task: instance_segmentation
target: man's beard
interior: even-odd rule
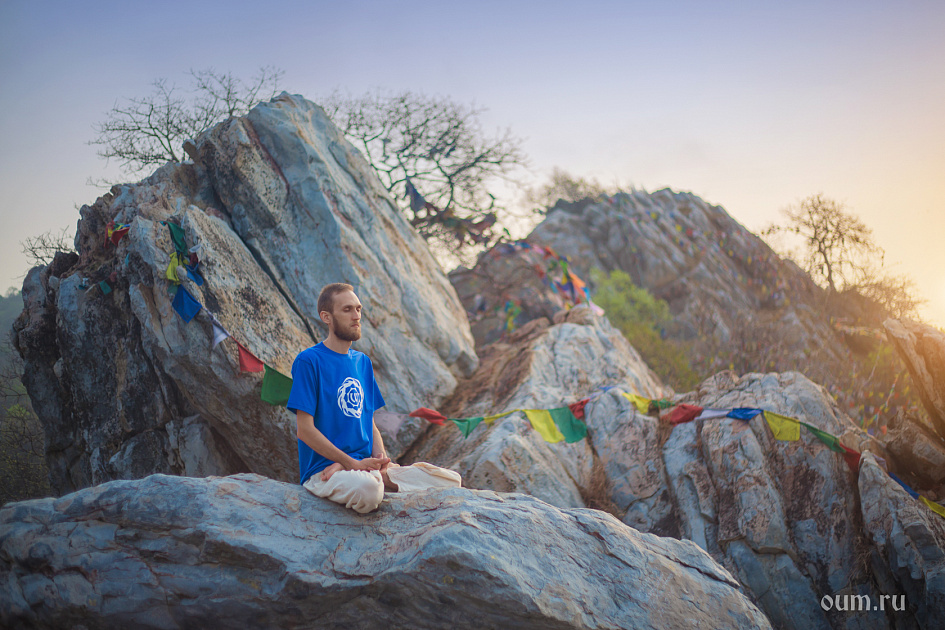
[[[336,337],[343,341],[352,342],[359,340],[361,337],[361,331],[360,327],[353,327],[347,330],[344,330],[338,327],[333,331]]]

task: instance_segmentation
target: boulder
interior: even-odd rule
[[[293,416],[260,400],[261,374],[240,373],[235,339],[271,367],[288,376],[296,354],[326,336],[315,305],[321,287],[336,280],[353,284],[364,306],[363,339],[354,346],[370,355],[389,410],[403,412],[436,403],[453,392],[457,379],[473,373],[478,362],[466,316],[451,284],[363,159],[319,107],[297,96],[283,94],[240,118],[232,118],[200,135],[190,149],[198,162],[166,165],[141,182],[119,186],[82,210],[75,242],[80,256],[30,271],[24,283],[24,310],[15,326],[15,345],[25,361],[24,382],[46,431],[51,485],[58,494],[111,480],[161,473],[206,475],[253,472],[288,481],[298,476]],[[191,272],[176,279],[204,308],[187,324],[173,309],[168,267],[175,246],[165,221],[180,224],[188,247],[199,247],[201,285]],[[110,221],[131,225],[127,235],[115,246],[105,236]],[[210,313],[233,337],[214,347]]]
[[[941,616],[945,607],[945,520],[912,497],[881,468],[872,454],[867,453],[861,459],[859,481],[860,502],[862,509],[862,521],[873,546],[869,559],[880,593],[889,596],[904,597],[905,604],[897,615],[898,627],[945,628],[945,619]],[[888,609],[892,602],[887,598],[884,602]]]
[[[593,314],[585,307],[576,307],[573,312],[585,311],[588,317],[576,318],[584,323],[567,322],[551,326],[546,319],[536,320],[517,330],[504,342],[496,342],[482,349],[480,367],[473,377],[460,383],[455,392],[442,406],[441,411],[449,417],[463,418],[496,415],[512,409],[544,409],[565,406],[609,385],[655,398],[671,393],[643,362],[638,353],[605,318]],[[429,461],[459,471],[468,486],[505,492],[524,492],[560,507],[584,507],[595,480],[595,447],[605,448],[604,444],[591,437],[572,444],[547,442],[533,429],[523,413],[518,412],[490,423],[482,422],[465,438],[451,422],[443,426],[432,426],[403,454],[402,462]],[[613,440],[615,449],[620,442]]]
[[[770,628],[767,618],[738,590],[738,582],[695,544],[638,533],[599,511],[557,508],[525,495],[455,489],[388,495],[378,511],[363,516],[313,496],[299,486],[246,474],[198,479],[156,475],[134,481],[114,481],[62,497],[11,504],[0,510],[0,580],[6,593],[0,602],[0,623],[6,627],[180,628],[184,627],[453,628],[674,628],[683,627]]]
[[[937,435],[940,441],[945,439],[945,333],[931,326],[908,320],[889,319],[883,323],[888,338],[894,345],[907,367],[931,422],[931,427]]]

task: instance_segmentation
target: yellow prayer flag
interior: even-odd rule
[[[624,397],[636,406],[637,410],[642,414],[648,413],[649,407],[651,400],[637,394],[631,394],[624,392],[620,392]]]
[[[494,415],[484,417],[482,420],[488,424],[492,422],[497,419],[504,417],[520,410],[513,410]]]
[[[564,436],[555,424],[548,410],[527,409],[523,410],[532,426],[547,442],[554,443],[559,442],[564,440]]]
[[[177,271],[178,267],[183,264],[180,259],[178,254],[176,252],[170,255],[170,262],[166,272],[166,278],[176,284],[180,284],[181,281],[178,276]]]
[[[923,496],[919,496],[920,500],[936,513],[945,518],[945,507],[937,503],[931,501]]]
[[[800,437],[800,424],[798,420],[765,410],[764,416],[776,440],[786,441],[798,441]]]

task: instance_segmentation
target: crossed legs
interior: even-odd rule
[[[328,481],[321,481],[321,473],[316,473],[303,484],[305,488],[317,496],[331,500],[357,512],[363,514],[373,511],[379,506],[383,499],[385,487],[390,491],[410,492],[439,487],[461,487],[461,478],[458,473],[423,462],[418,462],[410,466],[399,466],[391,463],[384,476],[377,470],[368,471],[352,470],[335,472]]]

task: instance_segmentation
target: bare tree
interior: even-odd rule
[[[204,129],[217,122],[230,117],[244,115],[261,100],[275,96],[284,72],[271,67],[263,67],[251,82],[245,84],[237,77],[232,74],[215,72],[212,68],[199,71],[191,70],[191,75],[196,80],[195,89],[198,95],[195,109],[196,117]]]
[[[787,219],[786,225],[773,225],[765,229],[761,234],[768,236],[784,232],[796,234],[804,239],[804,249],[798,262],[814,279],[824,281],[832,294],[843,288],[850,288],[868,279],[871,260],[878,256],[882,262],[883,251],[872,239],[872,231],[856,216],[846,211],[843,205],[820,194],[815,194],[782,211]]]
[[[274,96],[283,73],[271,67],[262,67],[255,78],[247,83],[230,73],[219,73],[211,69],[190,72],[194,83],[189,98],[164,78],[154,81],[152,93],[147,96],[130,98],[118,103],[107,113],[105,121],[93,127],[98,135],[90,144],[101,146],[99,156],[108,159],[117,159],[128,173],[138,172],[150,166],[181,161],[184,157],[182,146],[184,140],[193,137],[230,116],[243,115],[260,100]]]
[[[491,138],[483,132],[479,118],[484,110],[473,105],[465,106],[445,97],[431,97],[409,91],[394,94],[370,93],[359,97],[342,96],[336,93],[324,100],[325,110],[345,134],[364,154],[387,189],[394,197],[402,200],[401,207],[410,222],[425,238],[453,248],[486,244],[494,237],[501,218],[511,211],[497,205],[492,186],[500,180],[514,181],[513,171],[527,162],[520,141],[507,130]]]
[[[59,233],[55,233],[51,230],[37,236],[28,238],[21,243],[22,253],[26,256],[30,266],[45,266],[51,263],[57,252],[74,252],[73,238],[65,227]]]
[[[880,272],[867,273],[867,279],[852,287],[852,289],[878,306],[884,317],[904,318],[903,317],[918,318],[918,307],[926,302],[922,299],[917,297],[917,289],[913,279],[905,275],[884,275]]]
[[[541,211],[545,211],[555,205],[557,201],[562,200],[569,203],[574,203],[587,199],[597,199],[604,195],[611,193],[596,180],[573,176],[566,171],[558,167],[554,167],[547,183],[539,188],[529,191],[528,200],[539,207]]]

